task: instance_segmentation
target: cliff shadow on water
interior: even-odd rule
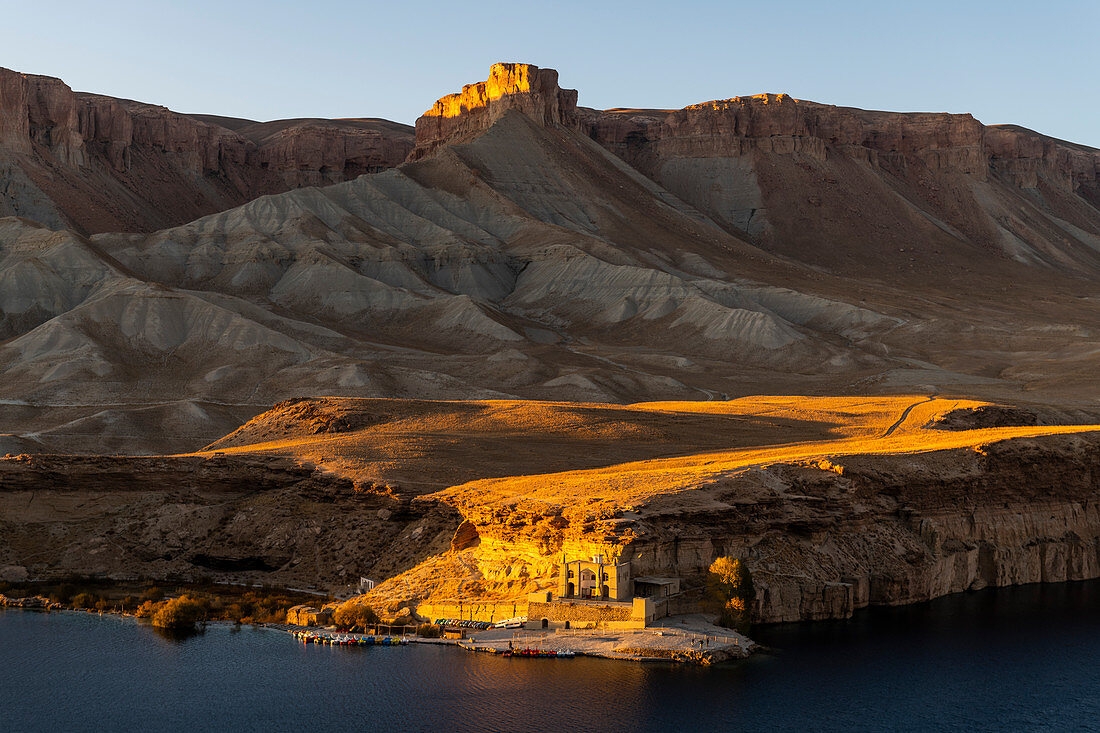
[[[997,647],[1000,640],[1018,633],[1022,640],[1055,637],[1068,639],[1079,634],[1097,636],[1100,632],[1100,579],[1076,582],[1042,583],[960,592],[921,603],[895,607],[873,607],[857,610],[850,619],[755,625],[752,630],[753,638],[770,649],[770,654],[778,658],[790,655],[823,654],[861,654],[886,647],[897,647],[897,651],[955,645],[980,652],[987,643]]]

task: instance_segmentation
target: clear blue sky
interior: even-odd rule
[[[867,2],[857,1],[673,1],[448,2],[444,0],[389,2],[250,0],[55,0],[4,4],[0,66],[62,78],[74,88],[161,104],[182,112],[204,112],[264,120],[300,116],[377,116],[410,123],[440,96],[485,77],[492,61],[522,61],[559,69],[562,85],[579,89],[582,106],[679,107],[696,102],[762,92],[785,92],[809,100],[875,109],[970,112],[985,123],[1017,123],[1059,137],[1100,147],[1100,78],[1096,44],[1100,21],[1100,0]]]

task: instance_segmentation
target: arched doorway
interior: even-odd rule
[[[609,587],[606,583],[602,587],[602,598],[604,598],[605,599],[609,597]]]
[[[575,594],[575,585],[571,580],[567,586],[567,597],[572,598]]]
[[[541,628],[543,629],[547,629],[548,627],[548,619],[544,618],[541,621]]]
[[[569,621],[565,621],[564,627],[566,628],[564,629],[570,629],[570,623]]]
[[[581,598],[592,598],[596,596],[598,592],[598,583],[596,573],[588,568],[581,570],[579,577],[580,593]]]

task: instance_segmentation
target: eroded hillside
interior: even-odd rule
[[[0,431],[41,450],[95,450],[86,436],[106,430],[116,451],[159,452],[176,437],[137,412],[167,408],[187,429],[174,450],[194,450],[226,433],[229,415],[243,420],[284,399],[302,396],[562,400],[598,402],[735,397],[763,393],[853,394],[940,391],[1088,409],[1095,403],[1097,293],[1095,152],[1015,129],[987,128],[968,117],[864,112],[772,96],[701,105],[677,112],[583,110],[553,71],[520,64],[498,64],[487,81],[444,98],[420,120],[415,161],[333,186],[293,190],[154,233],[81,235],[10,218],[0,223]],[[283,142],[298,127],[225,120],[225,133]]]

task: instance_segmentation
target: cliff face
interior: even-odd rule
[[[0,459],[0,578],[54,578],[76,573],[116,578],[171,577],[192,581],[206,576],[220,582],[268,583],[301,587],[339,587],[356,582],[361,575],[381,578],[406,569],[429,555],[444,551],[459,519],[449,507],[420,503],[415,507],[384,494],[354,490],[351,482],[282,461],[170,458],[139,459],[115,457],[24,456]]]
[[[978,448],[914,455],[841,457],[828,464],[778,464],[748,471],[683,493],[662,495],[630,507],[598,509],[600,498],[562,507],[522,498],[508,504],[462,504],[462,541],[450,555],[435,558],[375,592],[373,601],[396,608],[409,602],[408,588],[416,588],[433,602],[453,594],[460,579],[464,593],[495,602],[521,600],[532,590],[551,587],[560,558],[599,555],[631,563],[631,575],[676,576],[688,591],[680,604],[683,610],[699,600],[708,567],[719,555],[743,558],[752,573],[757,594],[752,614],[757,622],[841,619],[868,605],[902,605],[966,590],[1019,584],[1100,578],[1100,507],[1095,490],[1100,478],[1100,439],[1094,434],[1005,441]]]
[[[303,120],[286,123],[256,123],[238,131],[259,146],[257,153],[260,167],[276,174],[287,189],[309,186],[325,186],[391,168],[403,161],[412,150],[413,134],[405,126],[383,120]]]
[[[982,138],[983,126],[970,115],[874,112],[797,100],[785,94],[763,94],[694,105],[675,111],[639,110],[582,111],[583,124],[588,134],[605,146],[632,162],[655,164],[670,157],[704,157],[745,155],[755,151],[782,154],[802,153],[814,159],[825,160],[829,145],[870,162],[878,162],[879,156],[894,157],[914,156],[933,169],[951,169],[983,176]]]
[[[491,66],[489,78],[485,81],[464,86],[461,92],[442,97],[416,121],[416,147],[410,157],[414,160],[425,157],[443,145],[467,140],[483,132],[510,110],[522,112],[535,121],[545,125],[562,125],[573,128],[577,123],[576,110],[577,90],[560,89],[557,71],[520,63],[498,63]]]
[[[1097,266],[1093,243],[1100,232],[1100,151],[1048,138],[1021,128],[986,126],[966,114],[875,112],[808,102],[781,95],[766,94],[697,104],[680,110],[579,110],[580,125],[594,140],[732,232],[747,237],[764,248],[846,274],[884,268],[925,277],[943,270],[941,264],[958,255],[960,264],[993,253],[1022,262],[1071,269]]]
[[[87,234],[106,231],[147,231],[184,222],[247,202],[258,196],[307,185],[328,184],[397,165],[413,147],[410,129],[391,123],[364,125],[362,121],[285,121],[281,123],[249,123],[278,127],[278,132],[260,143],[224,126],[152,105],[73,91],[59,79],[0,69],[0,183],[5,196],[0,201],[0,214],[27,216],[52,226],[67,226]]]
[[[985,126],[968,114],[880,112],[833,106],[795,99],[785,94],[766,94],[695,104],[680,110],[581,110],[580,118],[587,134],[628,161],[648,170],[671,158],[737,156],[757,152],[785,154],[803,153],[814,159],[825,160],[830,149],[867,162],[904,169],[908,161],[918,161],[929,170],[962,173],[984,180],[991,169],[1015,176],[1016,186],[1034,188],[1040,174],[1070,190],[1096,184],[1100,163],[1100,151],[1049,138],[1027,130],[1005,126]]]
[[[841,473],[802,466],[779,466],[726,487],[725,499],[736,501],[730,510],[692,515],[654,517],[624,550],[636,574],[676,574],[700,580],[710,562],[719,555],[743,556],[752,572],[757,590],[754,617],[762,622],[847,618],[857,609],[871,605],[902,605],[966,590],[1031,583],[1100,578],[1100,504],[1095,495],[1100,476],[1100,442],[1094,436],[1005,442],[977,450],[940,452],[918,457],[857,457],[839,460]]]

